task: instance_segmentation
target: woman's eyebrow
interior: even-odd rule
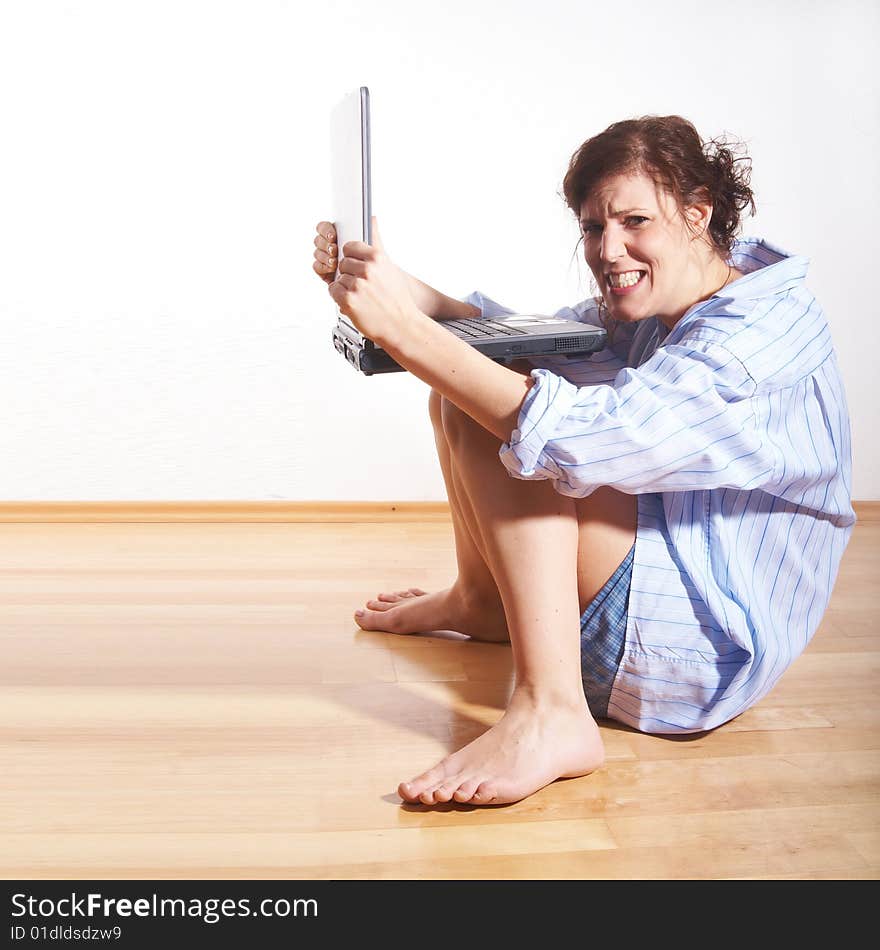
[[[634,213],[632,212],[647,213],[646,209],[638,208],[634,208],[619,210],[614,210],[609,213],[609,217],[617,217],[624,216]],[[587,224],[598,223],[594,218],[583,218],[579,220],[581,224]]]

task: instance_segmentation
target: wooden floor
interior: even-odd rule
[[[413,585],[434,590],[453,578],[454,558],[449,524],[0,524],[0,821],[0,876],[5,878],[292,879],[515,879],[877,878],[880,870],[880,707],[878,703],[880,522],[857,525],[829,610],[813,642],[764,701],[733,723],[697,739],[671,740],[603,726],[609,762],[598,774],[553,784],[524,802],[499,808],[402,806],[395,786],[478,734],[501,715],[511,680],[510,649],[443,634],[402,637],[360,632],[350,617],[354,608],[381,590]]]

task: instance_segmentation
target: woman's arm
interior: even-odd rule
[[[448,319],[481,317],[481,312],[479,308],[452,297],[445,295],[409,274],[405,274],[410,286],[410,292],[418,309],[431,318],[441,320]]]
[[[400,365],[435,389],[503,441],[507,441],[517,423],[520,407],[532,383],[531,379],[490,359],[441,326],[420,307],[413,292],[412,279],[392,263],[384,252],[375,222],[372,245],[356,242],[346,243],[337,279],[329,285],[329,292],[339,308],[363,334],[386,350]],[[438,302],[426,295],[420,300],[429,306]]]
[[[779,450],[769,438],[754,405],[757,383],[743,363],[724,344],[700,339],[685,339],[673,344],[666,343],[641,365],[622,369],[611,383],[578,387],[563,377],[537,368],[517,422],[521,430],[513,433],[499,456],[512,475],[526,479],[552,479],[559,493],[579,498],[604,485],[632,494],[647,492],[694,492],[724,488],[740,490],[765,489],[776,495]],[[798,480],[811,472],[811,460],[806,457],[790,468]],[[823,472],[823,485],[832,476]]]
[[[436,319],[472,318],[481,316],[481,311],[476,307],[444,294],[420,280],[402,271],[407,279],[410,294],[418,309],[430,317]],[[330,284],[334,279],[338,264],[338,253],[335,228],[331,222],[323,221],[316,226],[317,233],[314,241],[315,247],[313,268],[326,283]],[[376,227],[376,218],[372,223]]]
[[[399,364],[447,398],[503,442],[507,442],[517,424],[520,408],[533,381],[530,377],[494,362],[419,310],[414,309],[407,314],[405,310],[396,325],[391,323],[380,344]]]

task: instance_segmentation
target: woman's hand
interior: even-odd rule
[[[479,318],[481,314],[478,308],[446,295],[408,274],[404,274],[412,300],[421,312],[435,319],[465,318]],[[329,285],[335,281],[338,264],[337,234],[334,225],[327,221],[321,221],[316,227],[315,246],[313,266],[314,271]],[[375,216],[372,220],[375,234],[376,222]]]
[[[338,249],[336,245],[337,236],[334,224],[322,220],[316,227],[317,233],[314,240],[315,246],[313,268],[318,275],[328,284],[332,283],[335,278],[337,267]]]
[[[372,245],[357,241],[347,242],[343,249],[343,256],[338,266],[338,277],[329,284],[329,292],[342,313],[349,318],[363,335],[382,347],[399,339],[407,324],[420,312],[412,296],[410,278],[387,258],[379,234],[376,218],[372,218]]]

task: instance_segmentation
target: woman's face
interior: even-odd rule
[[[701,268],[695,266],[694,234],[683,218],[673,197],[656,187],[651,179],[641,172],[608,178],[599,185],[582,204],[580,219],[586,261],[592,272],[611,316],[620,321],[631,322],[655,316],[671,326],[699,297],[698,285],[702,282]],[[688,218],[698,229],[704,217],[707,225],[712,208],[697,207],[684,210]]]

